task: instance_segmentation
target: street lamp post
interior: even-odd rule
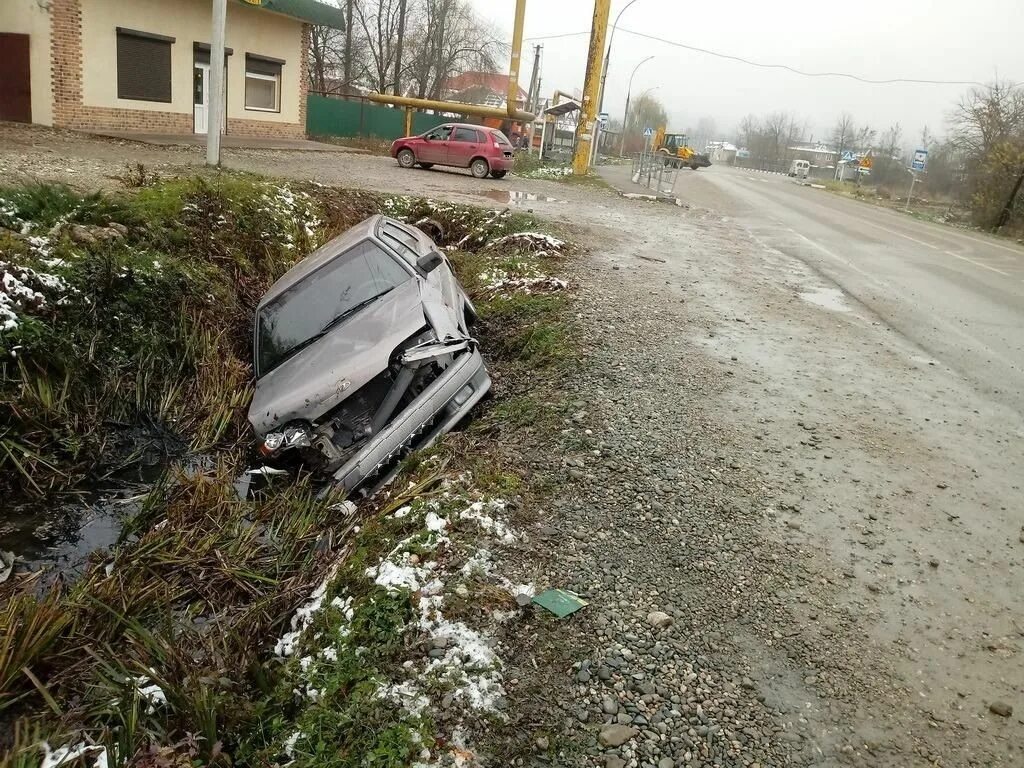
[[[604,57],[598,103],[598,112],[603,111],[603,101],[605,90],[605,84],[609,66],[611,49],[617,24],[622,15],[636,0],[630,0],[620,11],[617,15],[610,31],[609,40],[605,58]]]
[[[633,77],[641,65],[654,58],[654,56],[649,56],[638,63],[631,74],[628,87],[623,121],[622,126],[622,133],[620,139],[620,158],[624,153],[624,145],[626,130],[626,123],[628,119],[628,114]]]

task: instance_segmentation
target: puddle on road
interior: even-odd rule
[[[801,299],[817,306],[834,311],[841,312],[847,312],[851,310],[845,303],[845,295],[841,290],[833,288],[818,288],[810,291],[803,291],[798,294]]]
[[[483,196],[493,200],[511,205],[518,205],[528,202],[553,202],[564,203],[566,201],[555,198],[528,192],[499,190],[490,190],[479,193]]]

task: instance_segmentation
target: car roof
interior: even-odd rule
[[[475,129],[491,132],[498,130],[488,126],[463,123],[446,123],[439,127],[447,126]]]
[[[317,269],[358,243],[374,236],[384,215],[377,214],[357,224],[323,245],[296,264],[274,283],[261,300],[258,307],[260,309]]]

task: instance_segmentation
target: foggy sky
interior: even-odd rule
[[[926,124],[932,133],[944,135],[949,113],[968,86],[894,84],[872,85],[834,78],[809,78],[779,70],[761,69],[635,37],[623,28],[764,62],[785,64],[810,71],[841,71],[876,79],[897,77],[986,82],[995,78],[1024,81],[1024,2],[1020,0],[863,0],[851,5],[823,0],[734,0],[728,3],[637,0],[622,16],[614,42],[607,81],[604,110],[621,120],[629,77],[635,65],[648,55],[657,57],[639,68],[633,82],[633,97],[649,87],[671,115],[669,130],[695,128],[701,116],[713,117],[723,138],[730,137],[742,116],[784,110],[804,119],[815,139],[825,139],[840,112],[850,111],[859,123],[868,122],[880,132],[898,120],[909,145],[914,143]],[[543,43],[542,95],[549,98],[555,87],[567,92],[583,86],[589,35],[524,42],[521,84],[528,89],[534,42]],[[528,0],[525,37],[590,30],[593,0]],[[470,0],[510,41],[513,19],[514,0]],[[613,0],[610,24],[628,0]]]

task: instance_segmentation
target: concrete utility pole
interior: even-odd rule
[[[528,99],[527,103],[523,108],[528,111],[535,111],[535,107],[539,75],[540,60],[542,45],[535,45],[535,56],[532,71]]]
[[[207,165],[217,167],[220,162],[221,134],[225,119],[224,111],[225,103],[224,95],[225,87],[224,79],[226,19],[227,10],[226,6],[227,0],[212,0],[212,23],[210,61],[210,84],[207,131]]]
[[[588,169],[595,129],[598,106],[602,57],[610,12],[610,0],[595,0],[591,35],[584,89],[581,119],[579,125],[572,172],[576,175],[585,175]]]

